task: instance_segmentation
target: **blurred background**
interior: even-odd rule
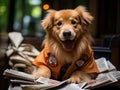
[[[96,38],[101,38],[107,35],[119,34],[120,32],[120,1],[118,0],[0,0],[0,34],[3,33],[7,32],[16,31],[20,32],[25,36],[38,36],[36,37],[44,36],[45,33],[44,32],[40,25],[40,21],[42,20],[45,15],[46,10],[50,9],[54,9],[58,10],[63,9],[73,9],[79,5],[81,5],[86,6],[89,12],[94,16],[94,20],[92,26],[90,27],[90,31],[92,35]]]
[[[118,68],[116,69],[120,69],[120,0],[0,0],[0,77],[2,76],[2,73],[5,68],[7,68],[7,61],[8,63],[5,53],[9,42],[7,34],[10,32],[16,31],[17,32],[21,32],[24,37],[31,37],[38,38],[40,39],[44,37],[45,33],[45,32],[41,26],[40,23],[42,19],[43,19],[45,15],[47,10],[52,9],[58,10],[65,9],[73,9],[80,5],[81,5],[85,6],[94,18],[93,24],[90,27],[90,32],[94,38],[95,39],[95,43],[93,44],[93,48],[97,57],[105,56],[108,59]],[[3,89],[4,90],[7,88],[4,79],[0,78],[0,83],[1,90]]]

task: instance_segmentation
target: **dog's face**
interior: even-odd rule
[[[80,7],[80,6],[75,9],[71,10],[62,10],[60,11],[50,10],[45,19],[43,20],[42,25],[43,27],[46,31],[50,38],[51,37],[55,39],[55,40],[59,42],[64,49],[65,51],[69,51],[73,50],[74,46],[75,48],[75,43],[81,38],[83,34],[87,32],[87,29],[93,18],[85,9],[84,7]]]

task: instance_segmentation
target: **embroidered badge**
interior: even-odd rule
[[[76,61],[76,66],[79,67],[83,66],[85,62],[84,60],[80,59]]]
[[[59,64],[58,63],[56,59],[53,55],[50,55],[48,61],[49,65],[53,67],[55,67]]]

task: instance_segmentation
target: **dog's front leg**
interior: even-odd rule
[[[36,78],[34,79],[38,79],[40,77],[50,78],[51,76],[51,72],[49,68],[43,65],[41,67],[36,70],[33,74],[33,76]]]
[[[81,71],[77,71],[73,72],[73,73],[68,80],[68,83],[77,83],[86,82],[90,80],[91,79],[90,75]]]

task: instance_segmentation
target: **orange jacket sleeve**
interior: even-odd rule
[[[85,52],[87,52],[89,57],[87,62],[86,63],[81,69],[83,71],[87,73],[99,73],[99,71],[96,63],[94,59],[94,54],[90,46],[88,46],[88,50]]]
[[[47,61],[49,56],[48,57],[49,49],[47,45],[46,44],[44,49],[43,47],[43,49],[40,53],[35,59],[33,62],[33,64],[39,67],[43,66],[44,64],[46,66],[47,65]]]

